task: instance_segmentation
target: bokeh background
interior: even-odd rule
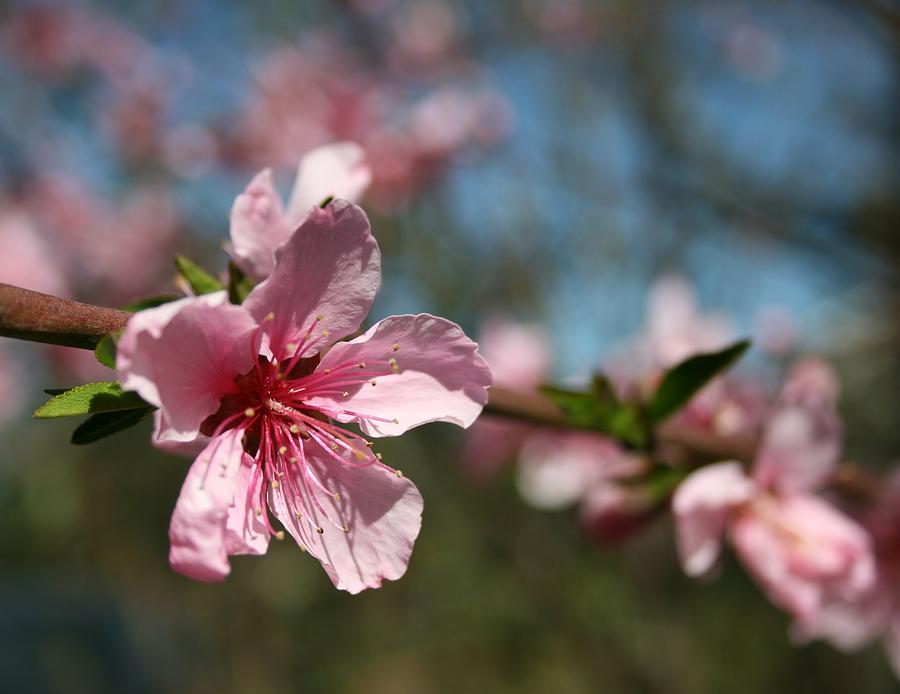
[[[900,10],[889,0],[774,1],[396,0],[224,3],[205,0],[2,4],[0,31],[0,281],[112,306],[173,288],[173,251],[222,268],[230,204],[257,170],[272,165],[285,193],[299,157],[315,145],[351,138],[365,146],[376,178],[364,202],[384,255],[384,282],[371,319],[398,312],[427,311],[450,317],[476,336],[487,319],[505,317],[543,325],[551,336],[556,379],[588,374],[641,328],[650,284],[663,273],[678,273],[695,285],[701,306],[727,314],[738,333],[760,337],[749,363],[776,370],[781,348],[827,356],[841,371],[848,457],[874,469],[889,467],[900,449],[898,319],[898,61]],[[0,361],[0,690],[12,692],[783,692],[886,692],[899,690],[877,647],[847,657],[822,644],[793,648],[786,620],[731,561],[710,586],[689,581],[677,566],[669,520],[662,517],[619,548],[597,547],[579,528],[574,513],[534,511],[519,498],[511,464],[487,480],[460,464],[464,433],[439,423],[383,443],[384,455],[418,484],[426,501],[423,529],[405,578],[356,597],[336,592],[319,566],[289,542],[273,544],[266,558],[236,558],[232,576],[220,586],[198,585],[168,570],[166,530],[188,462],[151,449],[147,425],[88,447],[68,446],[72,423],[29,420],[45,389],[107,377],[89,354],[1,341]]]

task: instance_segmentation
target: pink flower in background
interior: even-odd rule
[[[356,203],[365,192],[371,180],[371,171],[361,148],[353,142],[342,142],[319,147],[309,152],[300,160],[294,185],[286,209],[275,188],[272,170],[267,169],[259,173],[236,199],[231,212],[231,254],[240,268],[255,281],[263,280],[273,271],[275,250],[285,242],[308,214],[330,196]]]
[[[722,537],[727,533],[740,559],[774,602],[799,620],[806,620],[834,596],[847,599],[863,595],[875,581],[874,560],[869,536],[863,528],[814,493],[832,472],[840,452],[840,427],[835,410],[836,380],[824,363],[811,361],[799,364],[790,376],[778,404],[768,420],[751,477],[746,474],[738,462],[724,462],[695,471],[679,487],[673,499],[680,559],[685,572],[692,576],[705,576],[713,570],[721,550]]]
[[[523,324],[501,319],[493,319],[485,324],[480,333],[479,343],[481,352],[491,369],[494,385],[520,392],[534,392],[547,378],[550,366],[550,337],[537,325]],[[524,440],[535,428],[528,424],[496,418],[480,418],[467,433],[462,456],[466,471],[477,478],[487,478],[496,473],[502,464],[509,461],[520,449]]]
[[[279,536],[268,516],[270,511],[301,547],[320,561],[336,587],[355,593],[404,574],[421,521],[422,499],[413,483],[382,462],[367,439],[332,422],[357,422],[366,436],[393,436],[426,422],[445,421],[468,427],[485,404],[491,376],[475,345],[454,323],[425,314],[389,317],[349,342],[333,342],[336,337],[355,332],[369,310],[380,280],[380,256],[364,212],[346,201],[335,201],[323,209],[316,208],[276,254],[275,269],[239,306],[229,304],[224,292],[188,298],[134,315],[119,345],[117,365],[123,385],[160,408],[155,440],[163,445],[209,439],[190,469],[175,508],[170,528],[170,562],[175,569],[197,580],[220,581],[230,572],[229,555],[265,553],[270,536]]]
[[[0,282],[22,287],[57,296],[69,296],[69,289],[64,279],[60,260],[57,255],[57,249],[42,236],[33,218],[26,209],[15,206],[4,206],[0,210]]]
[[[644,471],[645,465],[640,457],[630,454],[614,441],[602,436],[588,433],[562,433],[543,431],[531,435],[522,449],[518,474],[518,485],[523,498],[534,507],[547,510],[554,510],[569,507],[585,499],[596,489],[614,485],[615,480],[633,477]]]
[[[860,519],[871,535],[877,560],[877,580],[870,589],[861,595],[847,596],[832,595],[821,608],[793,625],[792,635],[797,643],[804,643],[814,639],[824,639],[844,652],[856,651],[874,640],[881,638],[891,666],[896,676],[900,679],[900,470],[895,469],[887,478],[876,503],[865,510]]]

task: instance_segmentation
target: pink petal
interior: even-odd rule
[[[196,438],[202,421],[218,409],[222,395],[236,391],[233,379],[235,375],[250,371],[257,355],[251,351],[251,336],[256,327],[255,322],[243,308],[229,304],[225,291],[198,297],[191,297],[135,314],[129,321],[118,346],[117,368],[123,387],[128,390],[136,390],[144,399],[161,408],[160,423],[166,427],[158,432],[159,437],[171,442],[190,441]]]
[[[685,573],[691,576],[702,576],[708,574],[714,567],[720,553],[723,533],[734,507],[747,501],[753,495],[754,487],[738,462],[725,462],[703,468],[689,475],[675,492],[672,503],[675,518],[679,557]]]
[[[241,443],[242,431],[233,429],[211,441],[191,466],[183,485],[171,519],[169,532],[170,546],[169,560],[173,569],[193,579],[210,582],[224,579],[230,572],[227,547],[226,526],[229,515],[229,507],[233,501],[244,454]]]
[[[317,497],[327,516],[314,505],[299,480],[297,484],[283,482],[278,488],[270,490],[270,505],[274,514],[290,533],[297,543],[320,561],[336,587],[354,593],[370,588],[379,588],[383,580],[396,580],[405,573],[415,540],[420,530],[423,504],[421,496],[413,483],[378,465],[356,468],[342,465],[325,456],[315,447],[309,446],[306,451],[308,464],[325,486],[339,494],[339,499],[317,491]],[[299,478],[299,464],[291,468]],[[348,527],[347,533],[335,525]],[[322,534],[315,530],[316,525],[322,529]]]
[[[530,325],[501,320],[494,320],[487,323],[482,329],[479,336],[480,351],[491,368],[495,385],[524,390],[536,389],[547,378],[551,360],[551,345],[549,337],[543,329],[536,325]]]
[[[269,542],[269,532],[261,518],[262,506],[262,498],[261,494],[262,476],[254,474],[255,470],[253,458],[244,452],[243,460],[239,470],[236,488],[232,501],[229,506],[226,524],[226,548],[229,555],[240,554],[266,554]]]
[[[769,418],[754,468],[754,476],[760,485],[777,488],[780,492],[792,494],[817,488],[824,483],[833,471],[839,460],[842,446],[841,426],[835,412],[829,408],[781,403]]]
[[[791,494],[815,489],[825,483],[839,461],[842,445],[842,426],[836,410],[836,401],[838,390],[837,377],[827,364],[819,360],[810,359],[799,362],[792,368],[778,404],[768,420],[754,470],[754,476],[761,485],[777,488],[781,492]]]
[[[789,568],[788,548],[783,535],[769,523],[753,514],[745,514],[735,519],[731,527],[731,538],[735,549],[745,566],[761,585],[772,602],[800,620],[808,619],[821,605],[823,594],[822,586],[818,582],[793,574]]]
[[[340,414],[346,411],[364,414],[359,420],[362,430],[373,436],[394,436],[425,423],[443,420],[466,428],[477,418],[487,400],[487,389],[491,384],[491,374],[477,347],[454,322],[426,314],[392,316],[374,325],[363,335],[351,341],[336,344],[325,356],[317,369],[317,374],[345,363],[365,362],[369,367],[383,369],[387,375],[375,377],[376,387],[367,382],[362,385],[347,387],[348,396],[324,396],[310,399],[310,405],[334,413],[339,421],[354,421],[357,416]],[[394,358],[400,373],[391,373],[388,362]]]
[[[380,253],[365,214],[360,208],[344,201],[336,200],[323,209],[315,209],[285,244],[278,249],[273,273],[250,293],[243,305],[259,321],[266,321],[271,347],[277,358],[286,358],[293,354],[294,347],[302,342],[305,346],[304,354],[309,357],[338,338],[354,332],[369,311],[380,281]]]
[[[874,587],[876,578],[874,561],[867,534],[862,528],[821,499],[806,494],[780,498],[768,496],[758,498],[732,526],[732,538],[735,548],[747,567],[763,586],[772,601],[802,621],[811,620],[831,596],[844,599],[857,599]]]
[[[356,203],[362,197],[372,180],[372,172],[366,160],[365,152],[358,144],[351,142],[340,142],[321,146],[310,151],[300,161],[294,186],[290,197],[286,216],[289,226],[294,227],[300,223],[312,209],[318,206],[330,196]]]
[[[286,219],[280,198],[274,186],[272,171],[267,169],[258,174],[248,185],[244,192],[235,199],[231,213],[230,235],[232,243],[230,251],[237,265],[255,281],[261,281],[270,275],[274,268],[274,251],[289,238],[292,230]]]
[[[536,508],[551,510],[565,508],[586,497],[594,487],[608,480],[637,474],[643,468],[639,457],[629,455],[616,443],[602,436],[577,433],[552,433],[541,431],[527,438],[522,449],[517,479],[519,490],[524,499]]]

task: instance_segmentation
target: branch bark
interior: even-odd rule
[[[109,332],[124,327],[131,314],[123,311],[76,302],[38,292],[0,283],[0,336],[50,344],[87,349],[93,349],[101,338]]]
[[[103,336],[124,326],[132,314],[119,310],[81,303],[5,284],[0,283],[0,336],[91,350]],[[746,437],[721,437],[667,423],[656,432],[659,445],[682,453],[684,457],[696,464],[710,461],[735,459],[749,464],[755,456],[759,441]],[[559,408],[548,399],[538,393],[522,393],[494,386],[490,392],[490,399],[484,410],[484,414],[509,418],[551,428],[578,429],[567,422]],[[880,485],[877,477],[852,463],[844,463],[838,468],[831,486],[846,496],[860,500],[872,499],[879,493]]]

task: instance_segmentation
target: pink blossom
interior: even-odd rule
[[[860,519],[871,535],[877,559],[877,579],[870,589],[859,595],[845,596],[833,595],[815,612],[794,623],[791,633],[797,643],[804,643],[814,639],[825,639],[841,651],[850,652],[858,650],[876,639],[881,639],[890,664],[896,676],[900,679],[900,470],[895,469],[888,477],[875,503],[866,509]]]
[[[236,199],[231,214],[231,252],[237,264],[254,280],[259,281],[271,274],[275,264],[274,253],[313,209],[329,197],[337,197],[355,202],[361,198],[371,181],[371,172],[361,148],[353,142],[341,142],[312,149],[300,160],[294,185],[286,209],[275,188],[271,168],[260,172]]]
[[[720,554],[723,535],[727,533],[740,559],[774,602],[801,621],[818,612],[831,596],[856,597],[870,589],[875,579],[873,556],[867,531],[814,493],[829,477],[840,455],[840,427],[834,410],[835,380],[823,363],[800,363],[788,380],[778,404],[768,420],[752,476],[748,476],[738,462],[724,462],[695,471],[679,487],[673,499],[679,553],[685,573],[696,577],[710,574]]]
[[[539,326],[514,322],[506,319],[495,318],[486,322],[479,334],[480,351],[491,368],[494,385],[520,392],[534,392],[547,378],[550,366],[550,348],[549,337]],[[462,459],[468,473],[477,478],[487,478],[496,473],[502,464],[509,461],[520,449],[524,440],[534,429],[532,425],[503,419],[480,418],[468,432],[462,454]]]
[[[491,376],[475,345],[456,324],[425,314],[388,317],[351,341],[334,343],[336,337],[354,333],[367,314],[380,281],[380,254],[363,211],[340,199],[310,213],[290,239],[277,250],[272,274],[255,288],[241,306],[229,304],[224,292],[188,298],[134,315],[119,344],[117,365],[122,383],[159,408],[155,441],[165,446],[205,440],[205,446],[189,470],[172,518],[170,565],[197,580],[220,581],[230,572],[229,555],[265,553],[270,536],[283,536],[273,527],[270,512],[301,547],[320,561],[336,587],[355,593],[404,574],[421,521],[422,499],[414,485],[372,451],[369,437],[393,436],[426,422],[447,421],[464,427],[472,424],[486,402]],[[338,426],[335,422],[357,422],[365,437]]]
[[[541,431],[529,437],[521,453],[518,480],[520,493],[533,507],[550,510],[565,508],[583,500],[598,488],[606,486],[608,482],[637,475],[644,469],[643,462],[639,457],[628,453],[615,441],[599,435],[583,433]]]

